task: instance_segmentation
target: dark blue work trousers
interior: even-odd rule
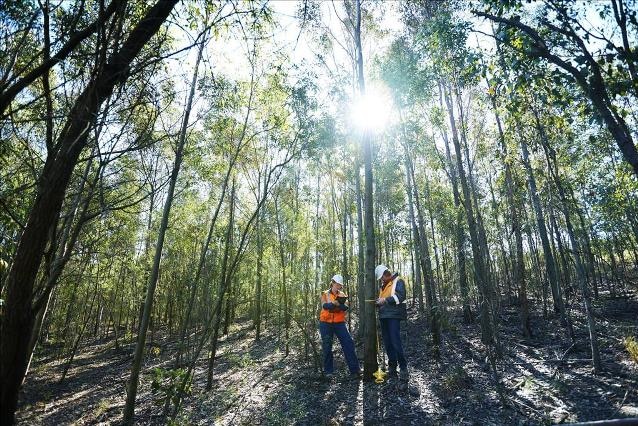
[[[407,369],[407,363],[405,358],[400,335],[400,319],[390,318],[386,319],[380,319],[383,341],[387,356],[388,356],[388,364],[391,369],[396,369],[398,363],[401,370]]]
[[[336,335],[340,343],[349,369],[351,373],[356,373],[360,371],[359,362],[356,355],[354,342],[348,331],[344,322],[336,323],[320,322],[319,329],[322,340],[323,361],[324,371],[327,374],[332,374],[334,371],[332,347],[333,345],[334,335]]]

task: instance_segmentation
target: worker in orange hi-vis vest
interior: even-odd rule
[[[400,322],[407,319],[407,313],[405,301],[406,297],[406,293],[405,282],[400,278],[398,273],[393,273],[384,265],[378,265],[375,269],[375,275],[377,280],[381,280],[381,285],[379,294],[376,304],[382,332],[382,337],[388,358],[389,375],[392,377],[397,377],[397,363],[400,369],[400,378],[407,382],[409,375],[400,335]]]
[[[332,276],[330,289],[321,293],[321,306],[319,330],[321,335],[322,341],[323,361],[324,373],[327,377],[331,377],[334,372],[333,357],[332,350],[334,335],[336,335],[341,345],[350,373],[353,378],[359,378],[361,375],[359,363],[355,352],[355,348],[353,340],[348,331],[345,324],[346,314],[348,307],[346,303],[347,297],[342,291],[343,285],[343,277],[339,274]]]

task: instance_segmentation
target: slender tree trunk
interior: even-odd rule
[[[134,410],[140,371],[142,366],[146,340],[146,335],[151,317],[155,290],[158,278],[165,236],[167,229],[178,176],[182,162],[187,130],[196,87],[198,66],[201,59],[201,50],[197,60],[181,128],[176,152],[160,226],[152,268],[147,288],[144,310],[138,336],[130,377],[128,383],[126,404],[124,410],[123,423],[128,424],[133,423]]]
[[[254,305],[255,303],[254,324],[256,332],[255,338],[258,342],[261,338],[262,300],[262,281],[263,259],[264,241],[262,233],[263,211],[260,211],[256,220],[256,239],[257,251],[256,274],[255,297]],[[259,189],[258,190],[258,198],[260,197],[261,185],[261,173],[258,180]]]
[[[350,279],[348,263],[347,235],[348,227],[348,217],[347,213],[348,209],[348,198],[346,195],[346,191],[344,191],[342,196],[343,200],[343,219],[340,223],[342,224],[341,232],[342,242],[342,262],[341,269],[344,279],[345,288],[348,295],[351,295],[350,288]],[[351,330],[351,325],[352,315],[347,315],[348,325],[348,329]]]
[[[423,288],[421,284],[421,268],[419,267],[421,258],[420,253],[420,247],[421,245],[419,231],[417,227],[414,211],[412,180],[412,172],[407,149],[405,150],[406,182],[406,190],[408,197],[409,216],[412,230],[412,234],[414,237],[414,249],[413,251],[417,265],[415,272],[416,277],[415,281],[414,290],[418,303],[419,314],[423,315],[424,311]],[[431,305],[427,308],[432,309]]]
[[[278,201],[278,196],[275,199],[275,212],[276,217],[277,233],[279,241],[279,247],[280,267],[282,275],[282,280],[280,284],[282,291],[283,307],[282,312],[287,316],[283,319],[285,332],[285,357],[289,356],[289,322],[288,318],[289,310],[288,306],[287,277],[286,273],[287,269],[287,263],[286,261],[284,236],[282,231],[281,214]]]
[[[372,145],[371,136],[367,131],[363,133],[364,193],[365,239],[366,243],[365,254],[365,299],[375,299],[377,287],[374,273],[375,265],[375,250],[376,246],[374,224],[372,154]],[[364,352],[364,378],[372,379],[372,375],[377,369],[377,338],[374,307],[366,307],[364,318],[365,327]],[[359,95],[363,97],[365,93],[364,69],[361,38],[361,0],[356,0],[356,22],[354,35],[357,57],[357,77],[359,88]]]
[[[522,136],[520,139],[521,155],[524,167],[527,173],[528,185],[533,206],[535,212],[538,229],[544,255],[548,279],[551,289],[554,307],[554,311],[564,318],[565,312],[564,304],[559,285],[555,260],[551,250],[540,199],[537,188],[535,179],[529,158],[529,151],[525,140]]]
[[[416,206],[417,224],[418,222],[417,235],[420,246],[420,262],[423,273],[427,303],[429,311],[429,316],[433,341],[438,356],[438,347],[441,342],[441,335],[436,294],[434,287],[429,248],[418,191],[414,190],[416,187],[413,165],[409,157],[406,154],[407,170],[409,175],[410,183],[407,188],[413,192]]]
[[[98,71],[82,93],[78,96],[58,139],[56,154],[48,156],[38,182],[37,193],[18,245],[12,266],[3,289],[6,293],[5,310],[2,320],[0,351],[0,423],[10,425],[14,423],[14,414],[17,407],[19,389],[26,371],[29,356],[28,349],[36,314],[33,308],[33,288],[51,230],[55,227],[70,178],[80,154],[88,141],[88,132],[102,104],[111,94],[116,84],[125,82],[129,74],[126,70],[142,48],[159,29],[176,4],[178,0],[162,0],[148,10],[145,17],[135,26],[121,48],[112,54],[106,64],[101,64]]]
[[[495,115],[501,148],[501,153],[505,171],[505,186],[510,216],[510,221],[514,235],[515,247],[515,261],[513,269],[513,276],[514,284],[519,290],[519,300],[521,308],[520,312],[522,332],[525,338],[529,338],[532,334],[529,313],[529,304],[527,296],[527,288],[525,274],[525,268],[520,215],[520,204],[515,194],[515,188],[511,165],[509,157],[508,149],[502,125],[495,98],[491,95],[491,100]]]
[[[545,148],[548,156],[548,163],[551,175],[560,197],[568,235],[572,246],[579,286],[583,297],[589,333],[592,358],[592,362],[595,373],[600,373],[602,370],[598,341],[596,333],[596,325],[591,306],[591,300],[587,280],[587,273],[581,257],[581,247],[576,237],[570,216],[568,201],[563,185],[561,182],[555,157],[551,156],[549,141],[544,129],[540,122],[539,118],[535,110],[537,130]]]
[[[484,275],[484,285],[490,307],[490,314],[493,328],[496,332],[497,324],[497,318],[496,311],[498,308],[498,299],[496,294],[492,276],[491,259],[490,250],[479,204],[479,197],[474,176],[473,165],[469,151],[469,147],[467,139],[467,119],[463,105],[461,94],[459,88],[455,85],[450,91],[454,91],[457,102],[459,128],[456,131],[462,149],[461,153],[464,153],[467,165],[467,181],[469,189],[470,198],[469,205],[474,205],[473,213],[475,217],[475,221],[482,260]],[[450,100],[453,96],[450,92]]]
[[[183,350],[183,343],[190,324],[190,319],[195,302],[195,298],[199,283],[206,259],[206,255],[208,251],[220,210],[224,200],[232,170],[235,163],[241,147],[241,141],[237,147],[228,165],[222,186],[220,196],[211,219],[207,235],[200,253],[198,264],[191,284],[188,304],[186,308],[186,314],[181,326],[180,337],[178,343],[178,352],[176,358],[175,367],[179,366],[181,362],[181,357]],[[201,58],[206,41],[206,34],[205,34],[198,51],[198,58]],[[200,61],[196,61],[195,77],[197,74],[197,69]]]
[[[362,200],[360,176],[360,164],[357,163],[354,174],[355,178],[355,187],[357,215],[357,292],[359,311],[359,319],[358,336],[361,341],[364,337],[366,324],[364,320],[367,307],[365,300],[365,266],[364,231],[363,223]]]
[[[459,172],[456,165],[451,156],[450,145],[445,127],[442,132],[445,144],[446,158],[450,171],[450,179],[452,183],[452,187],[455,211],[456,211],[456,233],[455,237],[456,247],[456,256],[458,268],[459,280],[459,289],[462,301],[463,319],[464,323],[469,323],[473,322],[473,317],[470,306],[469,294],[469,290],[467,282],[466,261],[465,245],[466,239],[466,235],[463,224],[464,220],[463,209],[460,196],[458,176]],[[442,84],[439,82],[439,90],[440,104],[443,109],[444,98]]]
[[[96,280],[90,305],[86,309],[84,314],[82,318],[81,328],[78,334],[75,339],[74,344],[70,352],[69,357],[64,367],[61,377],[58,382],[58,384],[64,381],[71,365],[77,352],[82,338],[89,322],[91,314],[98,291],[99,275],[99,268],[96,276]],[[88,293],[86,298],[84,298],[88,300]]]
[[[472,200],[469,186],[462,162],[463,158],[454,115],[454,111],[449,94],[444,87],[443,92],[447,107],[450,125],[452,132],[452,141],[454,146],[456,157],[456,165],[463,194],[463,203],[467,219],[473,256],[474,269],[474,273],[478,289],[481,296],[481,330],[483,343],[488,347],[489,357],[494,370],[495,366],[494,355],[491,348],[498,350],[493,321],[491,294],[489,290],[486,266],[483,256],[478,229],[472,205]]]
[[[440,269],[439,250],[435,233],[434,219],[432,210],[431,203],[427,203],[426,208],[429,218],[431,235],[436,268],[437,281],[441,286],[443,282]],[[426,198],[430,198],[430,193],[429,180],[426,174],[425,181],[425,191],[424,193]],[[445,304],[443,304],[444,310],[445,308]],[[442,295],[439,293],[440,297]]]
[[[497,236],[502,266],[502,275],[505,282],[505,297],[508,304],[511,303],[511,287],[512,287],[509,261],[504,244],[504,239],[506,239],[506,235]],[[488,184],[491,197],[491,205],[496,226],[499,231],[503,229],[501,225],[499,217],[501,213],[500,214],[499,204],[497,203],[491,178],[488,178]],[[515,283],[514,288],[518,289],[520,287]],[[498,260],[497,263],[497,270],[498,268]],[[517,274],[517,271],[513,272]]]
[[[209,356],[206,389],[208,392],[212,389],[214,366],[216,355],[223,302],[225,296],[228,292],[228,287],[230,283],[232,272],[229,267],[229,263],[230,251],[233,244],[235,205],[235,182],[233,181],[230,198],[229,219],[226,234],[220,277],[221,281],[219,291],[219,298],[213,316],[209,321],[214,321],[213,334],[211,341],[211,346]],[[227,298],[226,303],[229,303]]]

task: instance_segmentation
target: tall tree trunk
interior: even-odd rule
[[[229,180],[234,166],[241,149],[241,140],[237,146],[229,162],[222,185],[220,196],[211,219],[207,236],[202,247],[194,277],[191,284],[188,304],[185,317],[182,323],[178,345],[178,351],[175,365],[179,367],[181,360],[181,356],[183,349],[183,343],[190,324],[190,319],[195,302],[195,298],[199,283],[206,259],[206,255],[209,249],[217,219],[225,198]],[[203,38],[199,47],[198,58],[201,58],[207,39],[207,32]],[[196,76],[199,63],[197,60],[194,77]]]
[[[357,292],[359,311],[359,319],[358,336],[360,340],[364,338],[366,324],[364,320],[367,307],[365,300],[366,299],[365,284],[365,259],[364,238],[363,215],[360,173],[360,165],[357,161],[354,174],[355,178],[356,210],[357,210]]]
[[[413,252],[415,257],[415,261],[417,265],[415,269],[415,274],[416,276],[414,288],[416,297],[418,301],[418,309],[420,314],[423,315],[424,311],[423,288],[421,284],[421,268],[419,267],[421,259],[420,252],[420,247],[421,245],[419,231],[417,227],[414,211],[412,180],[412,172],[408,151],[406,148],[405,150],[406,184],[406,190],[408,197],[409,217],[411,225],[412,233],[414,237],[414,248]],[[432,309],[431,305],[427,308]]]
[[[555,260],[551,249],[541,203],[537,188],[536,182],[529,158],[529,151],[524,137],[520,137],[521,157],[523,164],[527,174],[527,181],[532,202],[536,218],[537,225],[544,255],[548,279],[552,294],[554,310],[563,320],[565,316],[565,309],[558,279]]]
[[[432,210],[431,203],[427,203],[426,208],[429,218],[432,242],[433,249],[434,253],[436,270],[437,280],[436,280],[441,286],[443,282],[440,269],[439,250],[435,233],[434,219]],[[430,198],[430,194],[429,179],[426,174],[425,179],[425,191],[424,193],[426,198]],[[446,309],[445,304],[443,304],[443,308]],[[441,294],[438,295],[442,296]]]
[[[463,319],[464,323],[469,323],[473,322],[473,317],[470,306],[469,295],[469,291],[467,281],[465,243],[466,239],[466,235],[463,224],[464,221],[463,208],[461,201],[457,166],[453,160],[451,154],[450,145],[447,133],[444,126],[442,133],[445,145],[446,159],[448,164],[450,177],[452,184],[453,197],[456,214],[456,233],[455,237],[456,247],[456,256],[458,268],[459,280],[459,289],[462,301]],[[443,108],[444,97],[442,84],[439,82],[439,96],[441,108]]]
[[[467,120],[459,87],[456,85],[449,90],[454,92],[457,103],[459,128],[456,132],[462,149],[461,153],[464,153],[467,165],[467,179],[470,197],[469,205],[474,204],[473,214],[474,214],[484,272],[484,282],[486,294],[488,294],[488,299],[494,330],[496,330],[497,324],[497,318],[496,311],[498,307],[498,300],[492,278],[490,249],[488,244],[487,237],[481,212],[479,205],[479,197],[474,176],[473,163],[471,159],[467,137]],[[452,99],[452,93],[450,93],[450,99]]]
[[[264,219],[263,210],[259,212],[256,221],[256,238],[257,252],[256,273],[255,296],[255,309],[254,314],[255,338],[258,342],[261,338],[262,314],[262,281],[263,261],[264,239],[262,233],[262,223]],[[258,199],[260,198],[261,186],[261,172],[258,181]]]
[[[476,221],[472,205],[472,200],[468,181],[464,169],[462,159],[463,157],[459,140],[453,106],[447,88],[443,87],[443,93],[447,108],[452,135],[452,140],[456,156],[456,166],[463,193],[463,204],[467,219],[473,256],[474,270],[475,277],[478,289],[481,296],[481,338],[483,343],[487,346],[490,360],[494,369],[496,360],[492,349],[499,351],[493,321],[491,294],[488,287],[488,280],[486,266],[484,260]]]
[[[374,273],[375,267],[375,251],[376,247],[374,227],[374,212],[372,158],[372,142],[370,133],[364,130],[363,138],[364,186],[364,195],[365,239],[366,243],[365,252],[365,299],[370,300],[375,299],[377,287]],[[364,347],[364,378],[371,379],[378,366],[377,357],[377,338],[374,307],[366,307],[364,315],[365,330]],[[356,50],[357,77],[359,89],[359,94],[362,98],[365,94],[364,69],[361,36],[361,0],[356,0],[356,22],[354,32],[354,39]]]
[[[168,189],[157,240],[155,253],[146,293],[144,310],[139,330],[131,372],[127,388],[127,396],[124,410],[123,423],[128,424],[133,423],[134,410],[140,371],[144,355],[146,336],[151,316],[155,290],[158,278],[165,236],[168,226],[177,180],[181,166],[189,120],[196,87],[198,67],[203,51],[199,50],[193,77],[180,132]]]
[[[555,238],[551,238],[552,244],[553,252],[558,254],[561,266],[557,271],[561,277],[562,287],[568,292],[571,287],[571,281],[570,266],[565,255],[566,251],[564,247],[562,236],[556,219],[555,210],[552,199],[548,204],[548,211],[550,222],[550,230]],[[556,244],[552,243],[555,239]]]
[[[507,239],[507,229],[505,229],[504,235],[497,235],[498,245],[500,253],[499,257],[500,257],[502,265],[502,271],[503,281],[505,281],[505,297],[509,305],[510,304],[512,283],[511,277],[509,259],[506,253],[504,239]],[[491,206],[493,213],[496,229],[500,231],[504,229],[500,222],[499,218],[501,214],[500,209],[495,196],[494,189],[491,177],[488,177],[488,184],[491,197]],[[514,283],[514,288],[519,289],[518,285]],[[498,269],[498,260],[497,263],[497,271]]]
[[[85,220],[88,207],[93,195],[93,189],[97,185],[102,167],[99,167],[89,185],[90,188],[87,195],[82,200],[82,195],[90,174],[93,162],[87,161],[77,194],[69,209],[71,213],[66,216],[64,221],[53,259],[45,261],[46,273],[40,284],[40,288],[44,288],[48,295],[45,299],[45,303],[41,303],[36,307],[37,313],[29,344],[28,353],[29,357],[23,380],[28,373],[36,345],[40,336],[42,324],[46,316],[54,286],[56,286],[64,268],[70,259],[74,248]]]
[[[286,273],[287,269],[286,254],[284,238],[281,220],[281,213],[277,196],[275,199],[275,212],[277,229],[277,233],[279,241],[279,248],[280,266],[282,277],[280,285],[281,287],[281,296],[283,300],[283,307],[282,311],[285,315],[283,320],[285,332],[285,357],[289,356],[289,317],[287,283],[287,277]]]
[[[222,263],[220,275],[220,285],[218,294],[218,298],[212,318],[208,321],[214,321],[213,331],[213,335],[211,339],[211,346],[209,356],[206,389],[208,392],[212,389],[214,366],[215,361],[221,321],[221,316],[224,298],[228,292],[228,287],[230,283],[232,272],[229,267],[229,263],[230,251],[233,244],[235,205],[235,183],[233,180],[230,197],[229,220],[226,233]]]
[[[112,93],[116,84],[125,82],[129,74],[127,70],[142,48],[159,29],[176,4],[178,0],[162,0],[148,10],[145,17],[134,27],[121,49],[113,53],[106,64],[100,64],[99,71],[76,100],[70,111],[57,143],[55,153],[48,156],[38,182],[37,194],[30,210],[26,226],[20,238],[13,263],[5,284],[6,298],[5,314],[2,319],[0,350],[0,423],[7,425],[13,424],[19,391],[27,366],[29,342],[37,313],[33,308],[33,288],[51,230],[55,227],[70,178],[80,154],[88,140],[88,132],[102,104]]]
[[[496,102],[495,97],[491,95],[491,100],[497,124],[501,149],[501,154],[505,172],[505,186],[510,216],[510,221],[514,235],[515,245],[515,261],[513,269],[513,276],[514,284],[519,290],[519,300],[521,308],[520,314],[522,331],[525,338],[529,338],[532,334],[529,315],[529,304],[527,296],[527,288],[525,276],[525,267],[523,249],[523,242],[521,229],[520,210],[520,204],[515,194],[515,187],[507,145],[501,121]]]
[[[441,342],[441,333],[436,295],[434,287],[429,248],[418,191],[415,190],[416,184],[413,165],[406,153],[407,171],[409,176],[410,182],[408,189],[413,192],[416,209],[418,227],[416,235],[420,244],[420,262],[423,273],[427,303],[429,311],[429,316],[433,341],[436,353],[438,356],[438,347]]]
[[[349,295],[351,295],[350,288],[350,279],[348,263],[347,235],[348,227],[348,197],[346,196],[346,192],[344,189],[342,199],[343,197],[343,220],[340,222],[342,226],[341,230],[342,244],[342,261],[341,270],[343,275],[346,292]],[[348,323],[348,328],[351,332],[351,325],[352,315],[347,315]]]
[[[590,345],[592,357],[592,363],[596,374],[602,372],[602,367],[596,329],[596,323],[592,312],[591,301],[587,280],[587,272],[581,257],[581,247],[576,237],[570,216],[569,207],[569,201],[559,175],[557,162],[551,151],[548,137],[536,112],[534,110],[536,121],[537,130],[546,152],[550,174],[558,191],[561,203],[570,242],[572,246],[579,286],[583,298],[590,340]]]

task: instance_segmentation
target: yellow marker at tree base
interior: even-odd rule
[[[387,375],[387,373],[381,369],[380,365],[375,373],[373,373],[373,377],[375,377],[375,383],[380,384],[384,382]],[[376,327],[377,341],[377,358],[380,351],[379,346],[379,342],[378,327]],[[363,301],[368,302],[376,302],[377,299],[366,299]],[[376,317],[375,319],[375,324],[376,322]],[[377,361],[379,363],[378,358]]]
[[[380,365],[377,370],[373,375],[375,378],[375,383],[379,384],[383,383],[387,374],[385,371],[381,370],[381,369]],[[379,363],[378,356],[380,352],[378,327],[376,327],[377,353],[377,359],[378,365]],[[375,322],[376,324],[376,320],[375,318]]]
[[[375,378],[375,383],[380,384],[384,382],[385,380],[385,376],[388,374],[385,372],[379,367],[378,369],[373,375]]]

